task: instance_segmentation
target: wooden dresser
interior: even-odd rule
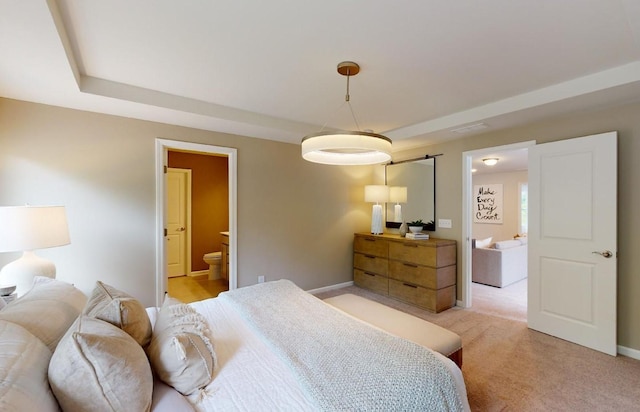
[[[456,241],[443,239],[411,240],[393,234],[374,235],[356,232],[354,240],[354,281],[356,285],[403,301],[434,312],[440,312],[454,306],[456,301]]]

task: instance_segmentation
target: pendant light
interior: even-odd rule
[[[349,87],[349,78],[358,74],[361,69],[356,62],[345,61],[338,64],[337,69],[338,73],[347,77],[347,92],[345,98],[358,131],[340,131],[336,132],[322,131],[305,136],[302,140],[302,156],[305,160],[317,163],[333,165],[365,165],[385,163],[391,161],[391,139],[385,136],[368,131],[361,131],[350,104]]]

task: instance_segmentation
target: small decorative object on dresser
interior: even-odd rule
[[[434,312],[440,312],[455,305],[456,297],[456,241],[440,239],[414,240],[406,240],[398,235],[385,234],[376,236],[357,232],[354,239],[354,281],[356,285],[406,302]]]
[[[399,228],[399,233],[401,237],[405,237],[408,231],[408,227],[407,223],[403,221]]]

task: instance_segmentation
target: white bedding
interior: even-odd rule
[[[192,303],[193,307],[208,320],[213,335],[218,364],[213,380],[202,393],[190,396],[189,400],[197,411],[254,411],[258,410],[301,411],[316,411],[313,400],[309,398],[297,381],[293,373],[245,323],[238,313],[229,305],[218,299],[210,299]],[[464,401],[465,410],[469,410],[464,382],[461,371],[451,360],[439,354],[435,353],[445,364],[454,376],[460,396]],[[150,313],[153,322],[154,314]]]

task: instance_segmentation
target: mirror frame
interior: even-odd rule
[[[436,156],[426,154],[424,157],[395,162],[391,162],[385,165],[385,185],[388,185],[388,178],[387,167],[397,165],[404,163],[414,162],[424,160],[432,159],[433,161],[433,220],[424,224],[423,226],[423,230],[428,231],[435,231],[436,227],[435,223],[436,219]],[[387,220],[388,214],[387,207],[389,203],[388,201],[385,205],[385,220],[387,228],[399,228],[402,223],[396,222],[392,222]]]

